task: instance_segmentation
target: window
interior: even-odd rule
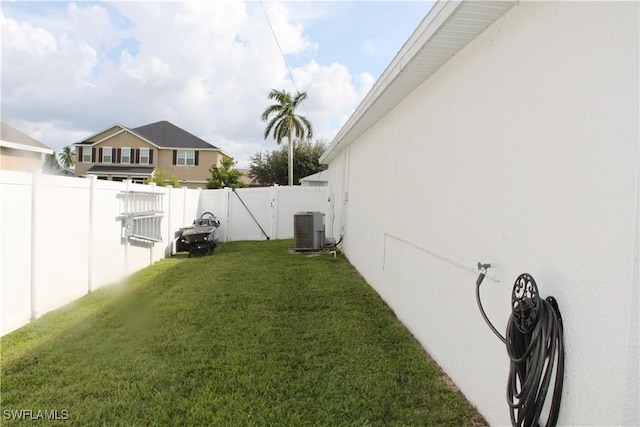
[[[131,163],[131,148],[127,147],[121,149],[121,163],[127,163],[125,164]]]
[[[137,184],[144,184],[146,178],[144,177],[138,177],[135,176],[131,177],[131,182]],[[141,155],[141,160],[142,158],[142,153]]]
[[[104,147],[102,151],[102,162],[105,163],[112,163],[113,155],[112,157],[113,149],[110,147]]]
[[[178,150],[177,153],[177,160],[176,164],[179,165],[187,166],[191,166],[195,165],[195,151],[193,150]]]
[[[139,163],[142,164],[149,164],[149,148],[140,148],[140,154]]]
[[[82,150],[82,162],[85,163],[92,163],[92,148],[90,147],[84,147]]]

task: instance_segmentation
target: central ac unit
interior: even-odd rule
[[[324,213],[313,211],[308,212],[299,212],[294,215],[294,241],[295,245],[294,250],[300,251],[309,250],[319,250],[325,247],[325,236]]]

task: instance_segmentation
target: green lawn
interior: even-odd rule
[[[58,424],[93,425],[277,425],[288,426],[311,425],[428,425],[473,426],[487,424],[462,395],[449,387],[440,370],[395,317],[393,313],[342,256],[310,256],[290,252],[292,241],[232,242],[221,245],[214,255],[192,258],[181,257],[164,260],[134,275],[127,284],[104,288],[1,338],[1,383],[2,425],[43,425],[51,422],[15,420],[16,411],[31,418],[46,417],[45,411],[57,410]]]

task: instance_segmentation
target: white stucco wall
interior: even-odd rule
[[[334,203],[334,230],[345,225],[344,253],[492,425],[510,425],[505,394],[508,360],[505,348],[484,323],[476,306],[473,268],[478,261],[500,264],[482,286],[482,296],[486,311],[497,327],[503,331],[510,312],[511,285],[523,271],[533,275],[543,296],[556,296],[564,319],[567,362],[559,425],[639,425],[638,370],[639,122],[638,2],[520,2],[453,58],[365,134],[339,154],[329,163],[330,189]]]

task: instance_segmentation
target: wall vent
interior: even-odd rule
[[[313,250],[319,250],[323,248],[325,244],[325,236],[324,213],[313,211],[308,212],[299,212],[294,215],[294,250],[298,251]]]

